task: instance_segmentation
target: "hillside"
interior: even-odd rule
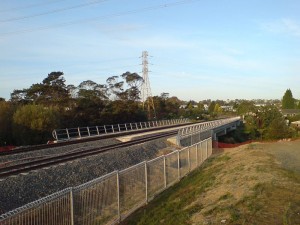
[[[162,193],[145,207],[141,209],[121,224],[131,225],[136,224],[142,225],[162,224],[166,225],[183,224],[191,224],[195,225],[206,224],[273,224],[300,224],[300,140],[296,141],[288,141],[269,143],[254,143],[236,148],[223,151],[216,152],[203,166],[186,177],[178,184]]]

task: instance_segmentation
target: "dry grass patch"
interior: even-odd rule
[[[196,170],[173,187],[165,191],[146,207],[140,210],[125,221],[124,224],[165,224],[193,224],[197,225],[208,224],[273,224],[300,224],[300,174],[280,167],[280,163],[275,156],[265,150],[266,144],[251,144],[247,146],[242,146],[215,155],[206,162],[201,169]]]

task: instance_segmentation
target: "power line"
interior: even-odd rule
[[[201,0],[184,0],[182,1],[178,1],[159,5],[148,7],[133,10],[122,12],[111,14],[104,16],[96,17],[88,19],[74,21],[46,26],[36,28],[20,30],[11,32],[4,33],[0,33],[0,36],[6,36],[19,34],[24,33],[28,33],[38,31],[51,29],[59,27],[63,27],[72,25],[76,24],[85,23],[97,20],[101,20],[111,18],[117,17],[134,14],[150,11],[157,10],[159,9],[173,7],[179,5],[187,4],[199,1]]]
[[[110,1],[108,0],[99,0],[95,1],[82,4],[72,6],[68,7],[62,8],[57,9],[45,12],[34,14],[26,16],[16,17],[3,20],[0,20],[1,23],[8,22],[9,22],[26,19],[36,17],[52,14],[75,9],[89,6],[95,4],[104,3],[102,2]]]
[[[67,0],[57,0],[55,1],[46,2],[27,5],[11,8],[6,9],[2,10],[0,10],[0,13],[12,11],[16,11],[18,10],[31,8],[47,5],[59,2],[65,1]]]

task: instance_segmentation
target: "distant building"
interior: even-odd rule
[[[234,111],[233,106],[222,106],[220,107],[224,110],[223,111],[231,112]]]
[[[300,129],[300,121],[293,121],[295,122],[291,122],[291,126],[296,127],[296,128]]]
[[[300,109],[282,109],[281,111],[283,115],[283,116],[287,117],[288,116],[293,116],[300,115]]]

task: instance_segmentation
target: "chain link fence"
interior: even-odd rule
[[[143,162],[121,171],[115,171],[106,175],[76,187],[66,189],[54,194],[24,206],[0,216],[0,225],[100,225],[115,224],[121,221],[138,208],[144,205],[158,194],[178,181],[187,174],[201,165],[212,153],[212,137],[208,138],[190,146],[152,160]]]

